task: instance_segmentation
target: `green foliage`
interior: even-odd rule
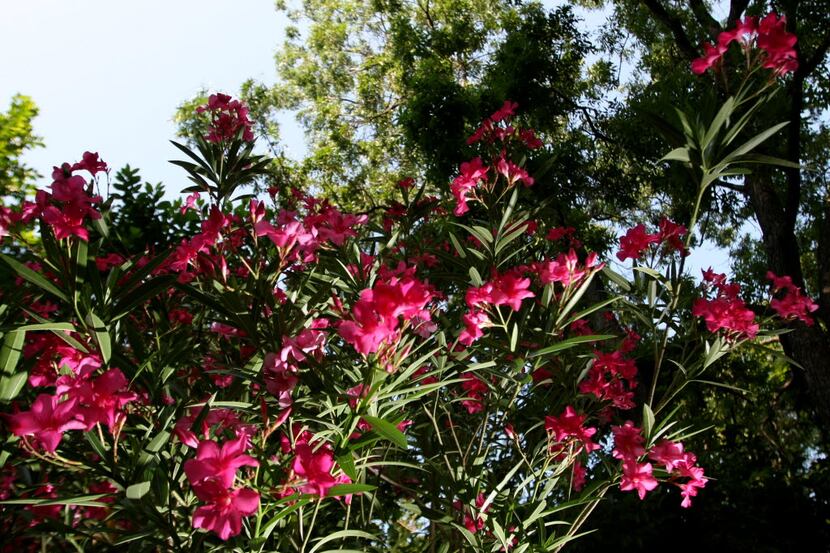
[[[17,93],[12,99],[8,110],[4,113],[0,113],[0,198],[9,196],[21,199],[28,193],[32,191],[33,181],[38,176],[37,172],[23,162],[22,157],[29,150],[43,145],[41,139],[34,134],[32,122],[38,113],[38,109],[31,98]]]

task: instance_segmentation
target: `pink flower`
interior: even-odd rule
[[[483,411],[484,407],[483,400],[485,396],[489,391],[489,388],[485,382],[473,372],[467,372],[461,373],[460,378],[463,379],[461,386],[464,391],[466,398],[460,402],[465,408],[469,414],[474,414]]]
[[[459,343],[464,345],[469,346],[484,335],[483,328],[490,323],[489,316],[482,311],[474,310],[463,315],[462,320],[465,326],[459,335],[458,339]]]
[[[644,251],[652,244],[658,243],[660,239],[658,234],[647,234],[643,224],[638,224],[627,232],[624,236],[620,238],[620,251],[616,254],[619,260],[623,261],[627,259],[636,259],[640,258]]]
[[[727,50],[727,46],[719,44],[714,46],[710,43],[704,43],[704,56],[696,59],[691,62],[691,69],[694,74],[699,75],[703,74],[710,68],[716,65]]]
[[[638,463],[635,461],[631,460],[623,462],[623,473],[620,488],[623,491],[637,490],[639,496],[641,500],[645,498],[646,493],[654,489],[658,486],[658,481],[652,476],[652,465],[649,463]]]
[[[734,41],[738,41],[745,49],[749,46],[756,35],[758,27],[758,18],[753,16],[750,16],[738,21],[735,28],[731,30],[722,32],[718,36],[718,44],[723,47],[728,47]]]
[[[770,306],[777,312],[779,316],[786,320],[801,319],[806,325],[810,326],[815,323],[809,313],[816,311],[819,306],[808,297],[803,295],[801,289],[793,284],[790,276],[779,277],[769,270],[766,277],[773,282],[774,293],[784,291],[783,295],[770,301]]]
[[[755,321],[755,316],[754,312],[746,308],[744,303],[740,299],[721,296],[712,300],[701,298],[695,300],[692,310],[692,314],[705,320],[707,328],[710,332],[716,332],[722,329],[735,334],[751,339],[756,335],[760,327]]]
[[[500,274],[494,270],[490,281],[480,287],[467,289],[465,300],[471,311],[478,307],[490,304],[497,306],[508,305],[515,311],[520,310],[522,300],[528,298],[535,297],[534,293],[528,290],[531,283],[530,278],[522,278],[518,270],[512,270]]]
[[[636,366],[633,360],[624,358],[622,350],[606,354],[597,352],[595,361],[587,376],[579,385],[579,392],[586,394],[591,394],[601,400],[609,400],[617,409],[630,409],[634,407],[632,388],[636,387],[637,383],[635,379],[637,371]]]
[[[659,226],[658,239],[660,243],[663,243],[665,248],[669,251],[676,251],[680,252],[682,256],[686,257],[689,253],[684,244],[682,239],[688,232],[685,226],[676,224],[665,217],[660,220]]]
[[[373,288],[363,290],[358,301],[352,306],[351,319],[343,320],[338,324],[338,332],[348,342],[353,345],[358,352],[365,355],[376,352],[384,342],[390,345],[397,342],[399,335],[399,317],[408,322],[423,323],[431,318],[426,306],[435,296],[430,286],[411,276],[408,268],[401,277],[391,276],[388,283],[378,280]]]
[[[471,198],[471,196],[479,181],[485,179],[489,168],[484,166],[480,157],[477,157],[467,162],[463,162],[460,167],[460,175],[454,179],[450,188],[452,193],[456,200],[456,206],[454,210],[454,215],[459,216],[469,211],[467,203]]]
[[[252,457],[243,453],[247,448],[249,439],[245,436],[240,436],[235,439],[226,442],[220,447],[218,443],[211,440],[203,440],[199,442],[196,458],[184,462],[184,470],[191,484],[195,486],[206,481],[213,481],[226,488],[231,487],[234,482],[237,470],[243,466],[255,467],[259,465],[258,461]]]
[[[587,415],[578,415],[573,407],[569,405],[559,417],[549,416],[545,416],[545,428],[547,432],[552,438],[553,442],[561,444],[573,443],[576,445],[575,452],[578,453],[584,448],[587,453],[599,449],[600,446],[592,441],[591,437],[597,432],[596,428],[583,426]],[[553,451],[563,451],[560,449],[554,450],[552,447]]]
[[[51,185],[52,193],[41,190],[36,194],[36,204],[43,218],[51,227],[57,239],[62,239],[74,235],[86,241],[90,238],[88,232],[84,225],[86,218],[98,219],[102,216],[92,205],[101,201],[101,197],[89,195],[86,190],[86,181],[81,177],[72,175],[73,169],[65,162],[61,167],[55,167],[52,176],[54,180]]]
[[[535,181],[524,168],[520,167],[511,161],[506,159],[502,156],[500,157],[495,166],[498,173],[505,177],[510,188],[519,181],[522,181],[525,187],[529,187],[533,185]]]
[[[77,397],[81,405],[81,409],[87,430],[91,429],[98,423],[105,423],[112,432],[125,418],[122,408],[127,404],[137,399],[137,394],[127,390],[129,383],[119,368],[112,368],[94,379],[80,382],[76,388],[70,392],[73,397]]]
[[[108,255],[96,258],[95,261],[97,269],[101,272],[103,272],[114,266],[120,265],[125,261],[124,257],[119,254],[115,253],[110,253]]]
[[[208,439],[211,429],[215,427],[215,432],[218,436],[224,429],[233,429],[240,435],[242,426],[238,417],[233,411],[226,409],[211,409],[203,419],[198,430],[203,439]],[[194,408],[190,410],[190,414],[182,417],[175,423],[174,432],[181,442],[190,447],[197,448],[200,441],[193,430],[193,426],[200,412],[200,408]]]
[[[193,488],[198,499],[208,504],[200,506],[195,510],[192,522],[194,528],[202,528],[216,533],[220,539],[225,540],[241,533],[241,517],[251,515],[259,509],[260,495],[254,490],[247,488],[228,489],[217,482],[208,480]]]
[[[515,114],[515,110],[518,108],[519,104],[515,102],[506,99],[502,106],[495,112],[489,117],[492,122],[499,122],[506,119],[512,118]]]
[[[323,498],[333,486],[351,482],[350,478],[343,473],[336,477],[330,474],[335,467],[335,463],[331,445],[327,443],[310,445],[309,441],[311,437],[308,432],[304,432],[296,440],[294,449],[295,457],[292,466],[293,473],[301,478],[301,483],[297,487],[302,493],[313,494]]]
[[[613,457],[625,461],[635,461],[640,457],[645,454],[645,449],[643,446],[644,438],[642,434],[642,430],[634,425],[632,421],[626,421],[623,426],[612,426],[612,430],[614,437],[614,443],[615,447],[612,453]]]
[[[520,138],[528,148],[532,150],[540,148],[543,146],[543,142],[537,138],[533,129],[522,129],[519,134]]]
[[[200,193],[197,191],[189,195],[180,209],[180,213],[183,214],[192,209],[198,213],[198,209],[196,207],[196,202],[200,197]]]
[[[763,67],[773,69],[775,73],[779,75],[794,71],[798,68],[797,54],[794,48],[798,38],[793,34],[786,31],[786,16],[779,17],[774,13],[770,13],[760,21],[758,28],[757,46],[766,52],[766,57]]]
[[[51,453],[55,451],[63,436],[63,433],[69,430],[79,430],[87,427],[80,418],[77,399],[72,398],[60,403],[59,397],[41,393],[33,402],[30,410],[5,416],[11,432],[17,436],[33,435],[43,446],[44,450]]]
[[[681,495],[683,498],[681,505],[684,509],[691,506],[691,498],[696,496],[699,489],[705,487],[708,480],[704,475],[704,469],[696,465],[697,460],[694,454],[688,452],[684,454],[684,458],[676,464],[673,477],[688,478],[687,482],[681,483],[675,482],[681,490]]]
[[[107,172],[108,170],[107,164],[100,159],[98,153],[88,152],[89,151],[83,153],[81,161],[74,164],[71,168],[72,171],[81,170],[85,170],[94,175],[99,172]]]
[[[674,442],[664,439],[653,446],[648,455],[651,460],[657,463],[663,464],[668,472],[672,471],[682,462],[686,459],[683,449],[683,444],[680,442]]]
[[[231,99],[228,95],[218,93],[210,95],[208,103],[197,108],[196,112],[200,114],[208,112],[211,117],[209,132],[205,139],[210,142],[221,142],[233,139],[242,130],[242,139],[247,142],[253,142],[252,123],[248,118],[248,108],[240,101]]]

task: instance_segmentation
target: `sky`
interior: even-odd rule
[[[0,110],[5,111],[15,92],[31,96],[41,111],[34,123],[35,131],[47,144],[26,154],[25,161],[44,176],[39,185],[47,187],[52,166],[79,160],[85,150],[96,152],[115,170],[127,164],[140,169],[144,181],[164,183],[170,198],[188,184],[184,172],[166,161],[182,156],[168,141],[176,137],[172,118],[177,106],[203,88],[235,94],[248,78],[271,84],[276,80],[274,53],[283,40],[286,18],[275,10],[273,0],[148,0],[127,2],[115,0],[21,0],[4,2],[0,23],[0,85]],[[293,118],[287,115],[279,120],[286,154],[299,159],[305,150],[302,133]],[[728,271],[728,255],[707,243],[689,259],[693,271],[713,265],[719,271]],[[606,14],[579,12],[587,16],[586,26],[600,25]]]
[[[286,19],[275,11],[273,0],[146,0],[129,2],[113,0],[21,0],[4,2],[0,23],[0,110],[6,110],[13,95],[18,92],[32,97],[41,112],[34,122],[35,132],[44,139],[46,147],[36,149],[25,157],[28,164],[47,177],[52,166],[77,161],[85,150],[96,151],[113,169],[129,164],[140,169],[144,179],[154,183],[161,181],[173,191],[187,185],[184,172],[166,161],[181,156],[168,141],[176,136],[172,118],[177,106],[204,87],[212,91],[226,91],[234,95],[247,78],[273,83],[275,79],[273,54],[282,41]],[[286,120],[282,130],[290,151],[302,148],[302,137],[296,125]]]

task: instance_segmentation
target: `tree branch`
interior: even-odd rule
[[[830,47],[830,33],[826,34],[821,42],[809,58],[799,65],[799,67],[796,73],[796,80],[805,78],[813,72],[825,58]]]
[[[722,30],[722,29],[719,23],[710,13],[702,0],[690,0],[690,6],[697,20],[701,26],[705,28],[711,37],[716,37]]]
[[[719,179],[713,183],[717,186],[742,194],[746,194],[746,186],[742,185],[730,183]]]
[[[699,54],[697,50],[692,44],[687,35],[679,19],[668,12],[659,0],[642,0],[642,2],[651,12],[655,18],[666,26],[670,30],[676,44],[683,56],[690,60],[697,58]]]
[[[749,0],[733,0],[730,4],[730,9],[728,17],[727,22],[726,28],[730,28],[734,27],[736,23],[746,9],[749,3]]]

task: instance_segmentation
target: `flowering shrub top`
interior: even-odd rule
[[[169,251],[127,256],[107,227],[108,211],[94,187],[74,171],[106,172],[96,153],[56,170],[51,193],[40,192],[36,203],[2,211],[3,233],[14,246],[25,246],[20,230],[37,220],[43,246],[2,257],[18,280],[2,289],[3,311],[0,397],[6,404],[1,509],[16,548],[48,542],[142,550],[220,549],[317,551],[324,547],[386,551],[399,542],[424,550],[441,543],[454,550],[557,550],[573,539],[594,505],[613,488],[645,498],[663,484],[679,490],[679,503],[686,508],[709,482],[695,455],[684,448],[685,430],[675,427],[671,406],[680,392],[723,355],[765,331],[772,320],[751,310],[724,276],[707,271],[701,288],[693,290],[682,271],[694,229],[663,219],[652,235],[640,224],[620,238],[618,260],[634,260],[630,278],[614,271],[595,253],[586,251],[573,228],[547,227],[527,195],[535,181],[518,160],[543,146],[531,131],[517,124],[518,104],[506,101],[467,141],[480,149],[448,187],[448,201],[424,196],[412,180],[400,183],[403,199],[380,220],[341,212],[328,202],[293,190],[273,190],[270,201],[233,199],[238,186],[265,166],[247,145],[249,126],[244,105],[217,94],[200,110],[210,116],[212,131],[181,164],[194,182],[182,209],[198,213],[201,229]],[[778,295],[769,306],[785,319],[808,323],[813,303],[785,277],[771,276]]]

